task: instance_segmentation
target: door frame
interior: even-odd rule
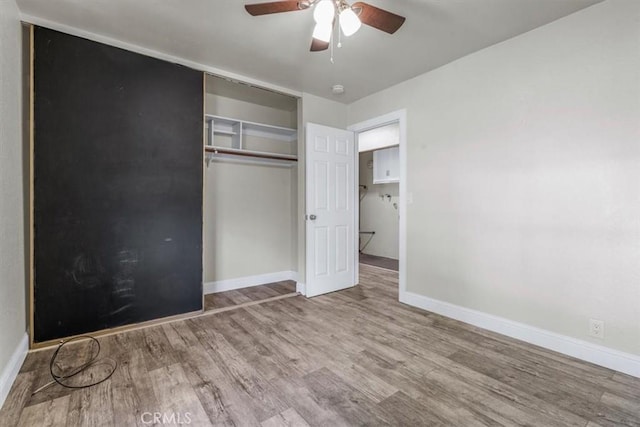
[[[400,171],[399,196],[399,299],[406,291],[407,244],[407,212],[406,212],[408,196],[407,189],[407,116],[406,109],[401,109],[348,126],[347,129],[354,132],[355,136],[354,140],[356,153],[359,155],[359,144],[358,139],[359,133],[393,123],[399,123],[399,153]],[[354,259],[355,264],[354,268],[356,283],[359,283],[359,226],[355,226],[354,245],[355,250]],[[358,192],[359,179],[355,182],[354,199],[355,224],[358,225],[359,211],[359,190]],[[359,161],[355,161],[355,176],[359,178]]]

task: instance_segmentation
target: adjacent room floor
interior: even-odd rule
[[[395,271],[399,271],[399,261],[395,259],[361,253],[359,255],[359,261],[361,264],[365,264],[382,268]]]
[[[311,299],[298,296],[101,338],[103,354],[117,359],[120,365],[111,379],[95,387],[76,391],[54,386],[32,397],[31,392],[48,381],[48,362],[52,351],[30,353],[0,414],[1,425],[41,425],[45,420],[52,425],[142,425],[153,412],[184,417],[188,414],[192,425],[365,425],[504,425],[585,426],[640,425],[640,380],[401,304],[397,302],[397,273],[361,264],[361,286]]]

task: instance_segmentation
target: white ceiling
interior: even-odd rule
[[[255,17],[250,16],[244,9],[243,0],[16,0],[23,14],[35,17],[157,51],[297,91],[302,91],[347,103],[438,67],[473,52],[523,33],[601,1],[591,0],[368,0],[371,4],[404,16],[408,19],[396,34],[390,35],[366,26],[349,38],[343,38],[343,48],[335,49],[333,65],[328,51],[317,53],[308,52],[314,19],[310,10]],[[339,96],[332,95],[331,88],[334,84],[344,84],[346,92]],[[251,3],[263,0],[246,0]]]

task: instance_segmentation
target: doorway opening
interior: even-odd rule
[[[407,198],[406,173],[406,110],[400,110],[353,125],[348,128],[354,132],[358,156],[356,163],[357,190],[356,211],[356,228],[355,245],[357,249],[356,258],[356,274],[359,275],[359,263],[371,265],[385,269],[398,271],[400,295],[406,290],[406,202]]]
[[[399,152],[397,140],[397,133],[398,123],[392,123],[379,128],[375,128],[360,134],[359,157],[359,262],[387,269],[398,271],[399,247]],[[364,143],[369,141],[375,142],[376,147],[367,147]]]

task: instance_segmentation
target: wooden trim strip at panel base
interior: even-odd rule
[[[93,332],[81,334],[64,338],[65,340],[79,336],[90,335],[94,337],[106,336],[139,329],[171,323],[179,321],[208,316],[246,307],[274,301],[292,297],[299,296],[299,292],[294,292],[265,299],[247,302],[237,305],[204,311],[199,311],[173,316],[163,318],[135,324]],[[29,352],[33,352],[47,349],[59,345],[61,340],[51,340],[45,342],[33,344]],[[76,341],[81,342],[82,340]]]

